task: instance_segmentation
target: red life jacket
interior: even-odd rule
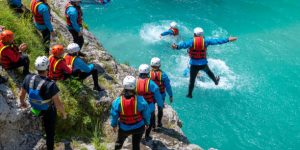
[[[159,87],[160,91],[160,93],[165,93],[165,86],[162,79],[162,71],[159,70],[155,71],[153,69],[150,73],[150,77],[152,81],[153,80]]]
[[[71,68],[73,71],[73,67],[74,61],[77,57],[78,56],[74,56],[67,54],[64,56],[64,60],[65,60],[67,65],[72,67]]]
[[[83,14],[80,6],[75,6],[73,5],[69,2],[68,2],[65,7],[65,11],[66,21],[68,26],[72,26],[70,18],[67,13],[68,8],[71,7],[75,7],[78,13],[77,23],[81,26],[82,26],[82,18]]]
[[[173,35],[175,36],[179,35],[179,30],[176,28],[171,28],[169,29],[173,31]]]
[[[143,120],[143,116],[142,116],[141,112],[138,111],[137,104],[137,97],[132,97],[129,99],[127,99],[123,96],[121,96],[120,102],[121,108],[121,112],[119,114],[120,118],[120,122],[124,123],[125,124],[134,124],[139,122]]]
[[[148,78],[143,79],[139,78],[136,83],[136,91],[138,95],[143,96],[145,100],[149,103],[151,103],[155,102],[154,97],[154,92],[153,94],[150,90],[149,92],[149,87],[150,79]]]
[[[44,23],[45,25],[44,20],[42,15],[38,13],[38,6],[42,4],[44,4],[48,7],[49,13],[50,15],[50,8],[48,4],[42,1],[38,0],[32,0],[30,5],[32,13],[33,13],[34,21],[39,24],[44,25]]]
[[[0,62],[2,66],[4,69],[8,69],[12,64],[11,58],[10,58],[9,59],[7,55],[6,58],[4,54],[9,51],[13,51],[17,57],[12,57],[12,58],[16,58],[19,59],[15,61],[18,61],[20,58],[20,54],[19,54],[17,46],[13,45],[14,44],[8,45],[4,45],[0,40]]]
[[[200,37],[194,37],[194,40],[193,45],[189,50],[188,52],[190,57],[193,59],[206,59],[206,52],[207,48],[206,48],[204,43],[204,39],[201,35]]]
[[[56,58],[52,55],[50,56],[49,57],[49,62],[50,62],[48,75],[49,79],[54,80],[63,80],[64,78],[63,71],[61,69],[57,68],[57,67],[61,61],[65,61],[64,60],[63,58],[58,59]]]

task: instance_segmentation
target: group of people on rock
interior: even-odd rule
[[[84,45],[82,11],[80,5],[80,0],[71,0],[66,4],[65,11],[67,27],[73,37],[74,43],[69,44],[65,54],[65,46],[58,44],[52,46],[50,52],[50,37],[56,35],[51,22],[51,18],[50,7],[45,0],[32,0],[30,7],[33,15],[35,28],[42,33],[45,53],[50,56],[41,56],[37,57],[34,64],[37,74],[31,74],[29,71],[29,59],[27,55],[23,54],[29,46],[23,43],[18,46],[14,42],[14,33],[9,30],[1,30],[0,37],[0,59],[2,67],[7,70],[15,69],[19,67],[23,67],[23,75],[25,76],[20,93],[20,99],[21,107],[26,108],[28,104],[24,101],[27,93],[33,115],[38,116],[42,116],[43,124],[45,128],[47,149],[52,150],[54,145],[56,109],[61,113],[63,118],[67,117],[63,104],[59,97],[59,89],[55,82],[59,80],[65,80],[71,77],[75,77],[82,80],[92,75],[94,83],[94,90],[99,91],[105,90],[98,84],[98,72],[96,64],[88,64],[81,58],[87,56],[80,51]],[[169,79],[166,73],[161,70],[161,60],[157,57],[153,57],[150,62],[150,66],[147,64],[141,64],[138,69],[139,73],[139,77],[126,76],[123,81],[123,92],[113,101],[111,109],[111,125],[114,131],[118,133],[115,149],[121,149],[126,138],[132,134],[132,146],[134,150],[140,149],[140,143],[143,135],[145,132],[145,140],[148,141],[152,139],[150,135],[152,129],[158,128],[162,127],[162,119],[166,93],[168,93],[171,104],[173,101],[173,94]],[[220,78],[214,75],[207,64],[207,46],[214,45],[235,41],[237,37],[221,38],[216,39],[204,37],[204,32],[202,28],[198,27],[194,29],[194,37],[187,41],[172,44],[172,48],[176,50],[183,49],[188,49],[188,53],[190,57],[190,82],[187,97],[191,99],[196,76],[200,70],[204,70],[217,86]],[[179,30],[176,22],[171,22],[169,30],[160,34],[161,38],[168,35],[177,37],[179,34]],[[19,7],[18,0],[10,0],[9,5]],[[157,123],[155,114],[156,102],[158,110],[158,116]],[[1,82],[6,80],[0,75]]]
[[[160,69],[161,65],[160,59],[156,57],[152,58],[150,63],[151,69],[148,64],[141,64],[138,70],[140,75],[136,78],[132,76],[126,76],[123,81],[123,86],[124,88],[120,96],[114,100],[112,105],[111,112],[111,125],[116,132],[118,124],[119,125],[118,134],[117,140],[115,145],[115,149],[121,149],[124,142],[129,135],[132,135],[132,147],[134,150],[139,149],[141,140],[144,133],[145,133],[145,140],[148,141],[152,139],[150,135],[151,130],[157,127],[162,127],[162,121],[163,111],[166,93],[168,93],[171,104],[173,101],[173,95],[172,90],[168,76]],[[157,125],[156,127],[155,104],[157,102],[158,110],[158,116]]]
[[[59,97],[59,89],[56,84],[56,81],[70,79],[76,79],[83,80],[90,76],[92,76],[94,83],[94,87],[93,89],[100,92],[105,90],[98,84],[98,75],[97,64],[89,64],[83,59],[86,55],[80,51],[84,44],[82,24],[82,13],[80,5],[80,0],[70,0],[66,5],[65,10],[67,27],[73,37],[73,42],[69,44],[66,48],[62,45],[56,44],[50,48],[50,38],[56,36],[56,34],[52,24],[52,19],[50,11],[50,7],[45,0],[31,0],[31,4],[30,6],[33,17],[35,28],[41,32],[43,39],[45,54],[51,56],[38,56],[35,61],[34,64],[37,74],[30,73],[29,68],[30,63],[29,58],[25,53],[29,46],[25,43],[17,45],[14,41],[16,35],[12,31],[7,29],[3,26],[0,26],[0,63],[2,68],[6,70],[13,70],[23,66],[23,74],[24,80],[19,95],[20,101],[20,105],[23,109],[28,107],[25,98],[27,94],[31,108],[32,114],[42,118],[43,123],[46,133],[46,144],[48,150],[54,150],[54,142],[57,108],[64,119],[67,117],[64,106]],[[8,0],[10,7],[16,9],[22,9],[22,5],[21,0]],[[0,76],[0,83],[6,82],[8,78]],[[22,13],[24,11],[15,11],[18,13]]]

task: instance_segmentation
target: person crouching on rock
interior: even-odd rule
[[[154,81],[149,78],[149,74],[150,70],[149,65],[145,64],[141,64],[139,67],[139,77],[137,81],[136,88],[137,94],[144,97],[148,103],[149,107],[149,110],[151,114],[150,126],[149,127],[146,131],[145,134],[145,140],[147,141],[152,140],[152,137],[150,135],[151,129],[155,127],[155,103],[157,103],[158,107],[159,107],[163,108],[164,106],[162,98],[160,93],[159,88]]]
[[[15,69],[23,66],[23,75],[27,75],[29,72],[29,66],[30,62],[28,56],[22,53],[25,52],[27,49],[27,44],[23,43],[18,47],[14,44],[14,34],[12,31],[8,30],[5,30],[1,32],[0,37],[0,60],[1,64],[4,69],[9,70]]]
[[[117,129],[117,125],[119,125],[118,134],[117,140],[115,145],[115,149],[118,150],[122,148],[124,142],[129,135],[132,135],[132,150],[140,150],[140,143],[146,127],[147,129],[150,122],[150,114],[146,100],[141,96],[136,95],[135,88],[136,90],[136,79],[132,76],[126,76],[123,81],[123,85],[124,89],[119,97],[113,101],[110,116],[111,114],[111,125],[115,133]]]
[[[49,56],[50,65],[49,67],[49,71],[48,75],[49,79],[54,80],[64,80],[68,78],[72,74],[72,70],[66,63],[66,62],[63,57],[64,55],[64,47],[61,45],[54,45],[52,48],[52,55]]]
[[[48,58],[45,56],[41,56],[36,59],[35,63],[35,67],[39,74],[30,74],[25,77],[22,87],[19,94],[20,102],[22,108],[27,108],[27,104],[25,101],[26,92],[29,96],[29,102],[31,106],[31,110],[33,115],[42,117],[43,124],[46,134],[46,144],[48,150],[54,150],[54,144],[55,128],[57,111],[55,110],[58,109],[61,113],[64,120],[67,116],[65,112],[63,104],[60,100],[59,95],[59,89],[54,81],[47,78],[49,62]]]
[[[68,67],[72,69],[72,76],[79,77],[80,80],[86,79],[88,76],[92,75],[92,76],[94,83],[94,90],[101,91],[105,90],[103,89],[99,86],[98,79],[98,70],[96,69],[94,64],[86,64],[79,56],[80,49],[79,45],[75,43],[72,43],[68,45],[67,49],[67,53],[64,57],[65,60]]]

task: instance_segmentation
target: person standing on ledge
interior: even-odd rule
[[[158,85],[159,89],[160,92],[163,100],[163,102],[165,102],[166,92],[168,93],[170,102],[171,104],[173,101],[173,95],[172,88],[170,82],[170,80],[166,73],[164,72],[160,69],[161,65],[161,62],[159,58],[157,57],[155,57],[151,59],[151,64],[150,62],[151,68],[152,68],[150,72],[150,76],[151,80],[152,80]],[[162,127],[163,108],[163,107],[158,107],[158,116],[157,127]]]
[[[81,1],[82,0],[71,0],[66,4],[65,9],[65,13],[67,25],[67,27],[73,38],[73,42],[79,45],[80,49],[82,49],[84,43],[83,32],[83,17],[82,19],[83,13],[80,5]],[[79,51],[79,55],[82,56],[86,56],[84,53],[80,52]]]
[[[117,131],[117,127],[119,124],[118,135],[117,140],[115,146],[115,150],[118,150],[122,148],[124,142],[129,135],[132,135],[132,150],[140,150],[140,143],[146,127],[148,128],[150,121],[150,114],[147,103],[143,97],[137,95],[135,90],[136,86],[136,79],[132,76],[126,76],[123,81],[123,85],[124,89],[119,97],[113,101],[110,114],[111,116],[111,125],[113,128],[114,133]]]
[[[46,140],[47,150],[54,150],[54,143],[55,129],[57,112],[56,108],[62,114],[62,118],[65,119],[67,118],[67,114],[65,113],[64,106],[59,97],[59,89],[54,81],[47,78],[48,69],[49,65],[49,59],[45,56],[41,56],[36,59],[35,63],[35,67],[39,74],[30,74],[25,77],[19,96],[21,108],[28,108],[27,104],[25,101],[26,92],[29,98],[29,102],[31,106],[31,111],[33,115],[39,117],[41,116],[46,134]]]
[[[199,71],[204,70],[210,78],[214,81],[215,85],[218,85],[220,79],[219,76],[215,77],[215,76],[208,66],[207,55],[207,47],[210,45],[218,45],[237,40],[237,37],[221,38],[216,39],[210,38],[205,38],[203,33],[204,33],[203,29],[199,27],[198,27],[194,29],[194,38],[184,42],[181,42],[178,44],[173,43],[172,48],[174,49],[178,49],[176,50],[189,48],[188,51],[190,58],[190,66],[191,64],[190,73],[190,77],[188,93],[185,97],[192,98],[192,92],[194,88],[195,80]]]
[[[32,0],[31,3],[30,7],[33,14],[35,27],[41,32],[43,37],[43,41],[45,49],[44,49],[46,54],[49,54],[50,42],[50,36],[54,37],[55,35],[51,21],[50,7],[47,3],[46,0]]]
[[[162,108],[164,107],[163,101],[160,93],[159,88],[154,81],[153,81],[149,78],[149,74],[150,70],[149,65],[145,64],[141,64],[139,67],[139,77],[136,84],[136,90],[138,95],[143,96],[148,103],[149,107],[149,111],[151,114],[150,124],[148,129],[146,130],[145,135],[145,140],[147,141],[152,140],[152,137],[150,135],[151,130],[155,127],[155,104],[156,102],[158,106]]]

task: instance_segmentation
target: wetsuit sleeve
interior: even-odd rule
[[[163,107],[164,103],[162,99],[162,97],[160,93],[159,88],[155,83],[154,81],[150,80],[150,84],[149,82],[150,86],[150,91],[154,93],[154,97],[158,105],[158,106]]]
[[[161,36],[172,35],[173,35],[173,31],[172,30],[168,30],[166,31],[162,33],[161,32]]]
[[[149,111],[148,104],[145,99],[141,96],[138,96],[139,102],[139,107],[142,107],[138,110],[141,110],[143,117],[144,120],[146,125],[149,125],[150,123],[150,119],[151,115]]]
[[[67,12],[70,18],[71,23],[73,28],[76,32],[80,32],[80,27],[77,21],[78,17],[78,13],[76,9],[77,8],[71,7],[70,6]]]
[[[163,73],[162,76],[163,81],[167,92],[170,97],[173,97],[172,88],[171,86],[169,76],[168,78],[167,74]]]
[[[229,39],[227,38],[205,38],[205,45],[206,47],[210,45],[218,45],[223,44],[229,42]]]
[[[189,48],[193,46],[193,39],[190,40],[181,42],[176,45],[178,46],[177,49],[185,49]]]
[[[48,8],[45,4],[41,4],[38,8],[39,15],[40,13],[43,17],[43,21],[44,20],[46,26],[50,32],[53,32],[53,27],[51,23],[51,18],[50,13]]]
[[[88,65],[80,58],[76,58],[74,62],[75,69],[78,69],[83,72],[88,73],[89,73],[93,70],[94,66],[93,64]]]
[[[116,127],[118,125],[119,113],[120,101],[120,97],[117,98],[117,100],[116,98],[112,104],[110,115],[111,117],[111,125],[112,127]]]

